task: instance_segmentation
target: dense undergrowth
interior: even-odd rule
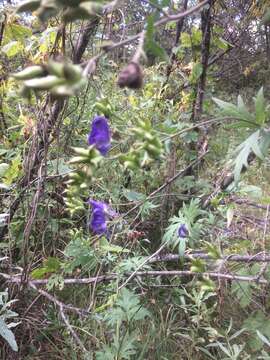
[[[100,360],[141,359],[158,360],[181,359],[270,359],[269,278],[269,136],[270,97],[268,48],[269,30],[267,2],[249,7],[241,1],[227,1],[228,14],[222,2],[209,0],[209,6],[195,11],[191,17],[182,17],[185,21],[175,44],[172,40],[181,22],[171,21],[167,11],[178,14],[184,5],[197,6],[197,2],[157,1],[143,3],[139,1],[115,2],[101,12],[86,7],[94,2],[79,2],[74,5],[58,0],[49,6],[46,1],[34,3],[31,16],[14,14],[14,4],[4,4],[0,13],[0,92],[0,286],[0,359],[95,359]],[[141,31],[139,41],[113,51],[111,42],[101,45],[101,39],[118,42]],[[138,29],[128,28],[127,33],[121,33],[123,22],[121,16],[136,24],[145,23],[146,34],[140,24]],[[134,74],[125,73],[125,63],[135,67],[135,75],[141,77],[141,65],[144,73],[143,87]],[[158,31],[153,24],[164,18],[166,26]],[[38,66],[26,76],[21,73],[25,66]],[[81,3],[83,14],[71,13]],[[209,25],[212,38],[209,45],[207,38]],[[81,40],[85,31],[88,37],[85,45]],[[222,53],[212,67],[210,61]],[[122,89],[123,76],[128,76]]]

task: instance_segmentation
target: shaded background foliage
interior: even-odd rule
[[[269,10],[267,1],[217,0],[186,17],[155,26],[155,22],[198,5],[197,1],[117,1],[101,15],[94,13],[86,20],[73,19],[65,25],[59,12],[41,24],[34,13],[13,13],[18,2],[6,1],[1,4],[0,21],[0,246],[1,281],[0,310],[1,358],[6,359],[56,359],[64,357],[78,359],[267,359],[270,343],[268,287],[269,275],[269,160],[261,142],[268,143],[269,99],[269,21],[262,21]],[[10,76],[34,64],[47,65],[51,58],[63,65],[66,59],[88,70],[86,81],[68,97],[54,98],[48,90],[35,93],[27,100],[20,91],[21,83]],[[106,116],[110,127],[111,150],[105,158],[87,144],[95,115]],[[119,74],[134,57],[144,71],[144,86],[139,90],[119,89],[117,82]],[[98,237],[90,226],[98,211],[89,207],[88,199],[99,201],[98,213],[109,232]],[[144,30],[146,35],[126,43],[120,43]],[[242,171],[241,179],[235,179],[234,164]],[[213,102],[213,97],[226,101],[220,108]],[[247,144],[246,140],[256,132],[260,135]]]

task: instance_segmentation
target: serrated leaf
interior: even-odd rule
[[[193,272],[204,272],[205,270],[205,262],[201,259],[192,259],[191,263],[192,263],[190,270]]]
[[[213,96],[213,100],[219,107],[223,115],[231,117],[237,120],[240,120],[246,123],[246,127],[254,128],[258,127],[258,126],[254,120],[254,118],[252,114],[247,110],[243,102],[241,97],[238,97],[238,106],[235,105],[231,103],[223,101],[214,97]]]
[[[258,157],[263,160],[264,156],[261,150],[259,140],[260,142],[261,137],[260,136],[261,132],[262,131],[258,130],[248,137],[243,143],[238,146],[235,152],[239,152],[234,162],[235,164],[234,172],[235,182],[238,182],[240,178],[240,175],[243,169],[248,167],[248,157],[251,152],[252,152]]]

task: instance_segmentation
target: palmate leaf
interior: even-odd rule
[[[269,119],[270,115],[270,104],[267,105],[264,95],[263,87],[258,91],[257,96],[253,98],[255,111],[251,113],[245,104],[241,96],[238,96],[237,105],[227,102],[221,100],[213,97],[213,101],[218,105],[221,110],[222,114],[228,116],[240,121],[230,126],[233,127],[240,128],[238,127],[254,128],[263,126]]]
[[[131,334],[127,333],[122,337],[119,339],[115,334],[113,337],[113,342],[112,344],[103,346],[102,350],[97,352],[96,353],[96,359],[99,360],[107,360],[124,359],[129,360],[136,352],[135,342],[136,342],[138,335],[136,331],[132,333]]]
[[[115,349],[107,345],[105,345],[101,351],[97,351],[95,355],[96,355],[96,360],[114,360],[115,358]]]
[[[131,272],[135,270],[139,267],[144,270],[151,270],[151,267],[147,264],[146,264],[142,266],[142,263],[145,262],[146,258],[147,257],[140,256],[137,256],[133,257],[129,257],[123,260],[117,265],[116,270],[119,273]]]
[[[135,344],[138,337],[138,335],[136,331],[135,331],[130,334],[127,333],[124,337],[124,338],[120,340],[119,347],[120,349],[119,354],[119,358],[128,360],[131,359],[131,356],[136,354],[136,348]],[[116,341],[116,337],[114,335],[115,339],[115,343]]]
[[[174,218],[170,219],[171,224],[167,227],[166,231],[162,239],[162,242],[172,246],[173,250],[179,243],[179,239],[178,232],[179,227],[183,222],[177,217],[172,217]]]
[[[106,313],[105,320],[109,326],[113,326],[126,320],[128,323],[135,321],[142,320],[146,317],[151,315],[150,314],[147,309],[140,304],[140,300],[138,296],[132,292],[125,288],[123,288],[120,293],[120,296],[115,303],[114,307],[112,308],[110,312]]]

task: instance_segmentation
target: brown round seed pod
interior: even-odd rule
[[[120,88],[127,87],[133,89],[139,89],[142,87],[143,83],[143,75],[142,70],[139,64],[135,62],[130,62],[125,68],[121,70],[120,74],[119,74],[117,83]]]

